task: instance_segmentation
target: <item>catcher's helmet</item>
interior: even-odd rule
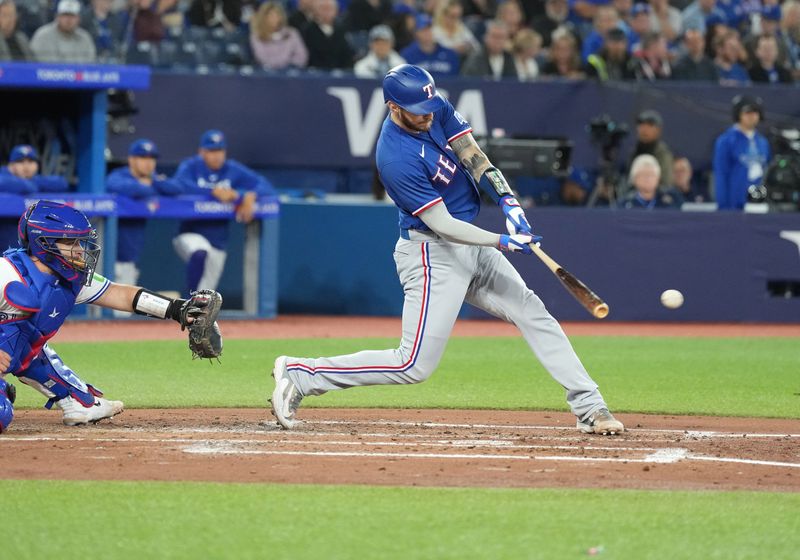
[[[97,241],[97,233],[85,215],[78,210],[67,205],[48,201],[38,201],[30,206],[21,217],[18,224],[18,236],[20,245],[31,255],[35,256],[66,280],[71,282],[79,280],[86,285],[90,285],[100,252],[100,247]],[[57,246],[58,241],[66,241],[70,246]]]
[[[763,104],[761,97],[756,97],[745,95],[736,95],[732,101],[732,117],[734,122],[738,122],[741,114],[746,110],[758,112],[761,120],[765,119]]]
[[[423,115],[435,112],[444,106],[444,100],[437,91],[433,78],[427,71],[420,67],[408,64],[402,64],[391,69],[385,76],[383,82],[384,102],[392,101],[408,112],[418,115]]]

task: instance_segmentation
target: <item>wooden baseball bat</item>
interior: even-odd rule
[[[596,318],[603,319],[608,315],[610,310],[608,305],[583,283],[573,275],[562,267],[539,247],[535,244],[531,242],[530,246],[532,250],[556,276],[562,284],[577,300],[586,310]]]

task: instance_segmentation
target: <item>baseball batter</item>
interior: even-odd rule
[[[413,65],[400,65],[387,72],[382,89],[390,112],[382,127],[376,150],[377,168],[388,193],[400,210],[400,236],[393,254],[405,295],[400,346],[394,349],[323,358],[277,357],[274,367],[275,388],[271,400],[272,410],[280,425],[288,430],[296,425],[296,411],[303,397],[355,386],[420,383],[429,377],[438,365],[460,309],[464,301],[516,325],[541,363],[566,392],[567,402],[577,418],[577,427],[585,433],[616,434],[625,430],[622,424],[612,416],[595,382],[591,379],[556,320],[551,316],[535,293],[531,291],[501,251],[531,254],[530,244],[539,241],[500,171],[493,167],[472,136],[470,124],[438,93],[430,73]],[[484,190],[500,205],[507,218],[508,234],[493,234],[470,224],[480,210],[479,189]]]
[[[67,425],[81,425],[111,417],[123,411],[123,402],[104,398],[103,393],[77,376],[48,344],[77,304],[88,303],[163,319],[172,318],[191,331],[203,328],[216,317],[216,309],[208,311],[208,321],[202,320],[203,310],[209,307],[209,293],[195,294],[188,300],[166,298],[143,288],[112,282],[94,272],[100,253],[96,232],[82,212],[66,205],[48,201],[38,201],[30,206],[20,219],[18,228],[20,247],[5,251],[0,259],[0,433],[6,430],[13,420],[15,390],[6,377],[10,374],[48,397],[46,409],[55,405],[63,411],[63,422]],[[221,352],[220,336],[217,345]]]

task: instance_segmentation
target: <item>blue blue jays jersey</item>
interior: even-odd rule
[[[433,114],[433,122],[429,131],[414,133],[405,130],[393,122],[389,115],[384,121],[376,149],[376,161],[379,174],[387,193],[399,208],[401,229],[429,230],[417,215],[436,204],[443,202],[452,216],[469,223],[477,216],[480,206],[480,197],[476,186],[468,171],[464,169],[450,146],[450,142],[472,131],[468,122],[446,101],[444,106]]]
[[[258,195],[266,195],[274,193],[274,189],[269,181],[240,163],[232,159],[228,158],[219,170],[210,170],[198,154],[184,160],[180,165],[173,178],[180,184],[185,194],[198,194],[210,196],[211,191],[216,187],[230,188],[239,191],[240,195],[250,191],[254,192]],[[182,222],[180,229],[181,233],[192,232],[202,235],[215,247],[222,250],[226,249],[228,237],[228,227],[230,220],[190,220]]]

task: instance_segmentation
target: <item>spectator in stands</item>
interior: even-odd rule
[[[621,23],[615,9],[610,5],[598,6],[593,21],[593,28],[590,34],[584,39],[581,52],[581,61],[586,64],[590,55],[596,54],[603,48],[609,32],[614,29],[618,29]]]
[[[306,26],[313,19],[313,10],[314,0],[297,0],[295,9],[290,12],[288,19],[288,24],[298,30],[302,34]]]
[[[728,30],[725,34],[717,38],[715,47],[716,57],[714,61],[720,78],[719,83],[722,85],[744,85],[750,82],[749,74],[740,61],[743,56],[743,49],[737,32]]]
[[[494,19],[497,13],[498,3],[496,0],[462,0],[462,5],[464,9],[463,16],[465,21],[469,21],[482,22],[488,20]]]
[[[789,56],[789,62],[788,67],[792,72],[795,80],[800,79],[800,3],[796,0],[785,0],[782,5],[782,14],[778,36],[781,43],[785,46]]]
[[[354,53],[346,38],[344,28],[337,23],[338,5],[336,0],[314,0],[312,21],[305,26],[303,33],[303,37],[309,53],[309,67],[329,70],[334,69],[352,69]]]
[[[80,25],[91,35],[94,40],[98,61],[105,62],[116,62],[120,54],[125,32],[125,23],[120,14],[111,11],[112,4],[111,0],[91,0],[91,4],[83,8],[81,15]]]
[[[260,5],[250,22],[250,44],[255,61],[264,68],[271,69],[284,69],[288,67],[303,68],[308,64],[308,52],[300,34],[295,28],[287,26],[286,15],[282,4],[275,1],[269,1]]]
[[[480,49],[480,45],[474,35],[462,20],[463,10],[460,0],[442,0],[435,14],[433,32],[435,40],[441,45],[457,52],[462,59]]]
[[[216,28],[223,28],[227,33],[232,33],[238,29],[242,22],[242,0],[192,0],[186,12],[185,16],[186,22],[190,25],[198,27],[211,29]]]
[[[692,165],[688,158],[684,157],[676,157],[673,163],[672,183],[674,191],[676,191],[685,202],[706,202],[710,199],[707,188],[703,189],[694,179]]]
[[[720,21],[724,21],[725,17],[724,12],[716,7],[716,0],[694,0],[691,4],[684,9],[681,14],[682,24],[682,30],[692,29],[696,29],[704,33],[706,30],[707,20],[713,13]]]
[[[682,31],[682,23],[681,12],[676,8],[670,5],[669,0],[648,0],[651,10],[650,18],[651,22],[651,30],[662,35],[666,40],[670,44],[679,38]]]
[[[386,25],[381,24],[372,28],[369,33],[369,52],[366,56],[355,63],[354,72],[357,77],[364,78],[383,78],[388,71],[395,66],[402,64],[406,62],[394,49],[394,36],[390,28]]]
[[[642,49],[643,38],[650,33],[652,33],[651,10],[648,4],[636,3],[631,10],[629,20],[627,21],[629,28],[628,35],[629,51],[634,55],[638,55]]]
[[[790,56],[787,46],[780,36],[781,5],[765,5],[762,9],[759,22],[759,31],[749,33],[745,38],[743,43],[747,53],[747,58],[751,65],[756,63],[756,52],[761,36],[767,36],[774,37],[776,41],[777,55],[776,65],[783,67],[788,67]]]
[[[742,95],[736,95],[732,101],[732,111],[734,124],[719,136],[715,143],[713,158],[714,189],[719,210],[743,209],[747,199],[749,186],[758,185],[763,181],[764,172],[771,157],[770,147],[766,138],[756,130],[763,117],[763,104],[760,98]]]
[[[260,195],[270,194],[275,191],[267,180],[237,161],[227,158],[227,144],[224,134],[218,130],[208,130],[201,137],[198,155],[184,159],[173,178],[180,184],[184,193],[204,195],[213,200],[235,204],[235,215],[238,222],[249,223],[253,219],[256,199]],[[173,240],[173,246],[180,257],[187,265],[187,284],[190,291],[201,289],[216,289],[224,268],[229,231],[229,220],[188,220],[180,224],[179,233]]]
[[[510,42],[515,38],[517,33],[525,26],[524,19],[524,14],[518,0],[505,0],[497,6],[496,19],[503,23],[506,27]]]
[[[705,35],[706,49],[706,55],[713,60],[716,60],[717,55],[717,51],[719,44],[718,39],[724,36],[732,30],[727,24],[723,17],[721,17],[716,14],[713,14],[706,19],[705,25],[706,31]]]
[[[35,60],[35,56],[27,38],[24,33],[17,29],[18,18],[16,5],[14,0],[0,0],[0,61],[6,60],[15,61],[31,61]]]
[[[458,53],[437,43],[433,34],[432,19],[429,15],[422,13],[416,16],[416,23],[415,42],[401,51],[400,55],[409,63],[423,68],[435,77],[442,76],[451,76],[459,74],[460,64]]]
[[[35,148],[30,145],[24,144],[14,146],[10,153],[8,166],[0,169],[0,192],[16,192],[20,194],[30,194],[40,192],[66,192],[69,188],[67,180],[63,177],[55,175],[39,175],[39,166],[40,158]]]
[[[414,42],[415,38],[416,24],[416,18],[417,14],[416,10],[407,4],[399,3],[394,6],[391,14],[387,20],[387,23],[394,33],[395,41],[395,49],[402,54],[402,51]]]
[[[387,23],[392,12],[392,2],[389,0],[351,0],[347,8],[347,18],[348,22],[347,26],[349,31],[362,31],[366,32],[378,25]]]
[[[705,36],[700,30],[689,28],[684,33],[682,45],[685,52],[676,62],[673,73],[674,80],[697,81],[704,81],[716,83],[720,80],[716,65],[705,55]]]
[[[509,38],[506,25],[498,20],[490,20],[487,24],[483,48],[469,55],[462,68],[461,75],[475,77],[490,77],[494,79],[509,78],[516,78],[517,74],[514,58],[506,48]]]
[[[531,28],[539,33],[543,41],[543,48],[549,49],[552,41],[552,35],[555,30],[566,23],[569,13],[569,9],[567,0],[545,0],[544,14],[534,17],[530,23]]]
[[[131,0],[131,7],[129,13],[129,19],[132,20],[132,37],[135,42],[147,42],[158,43],[166,36],[166,29],[162,19],[156,10],[154,0]]]
[[[111,193],[138,200],[147,199],[158,195],[171,196],[181,194],[182,189],[179,183],[156,173],[156,163],[159,154],[156,145],[148,139],[138,139],[131,144],[128,151],[128,165],[114,170],[106,178],[106,190]],[[144,247],[146,218],[124,218],[119,220],[117,251],[117,259],[114,272],[116,282],[136,285],[139,277],[138,261]]]
[[[528,81],[535,80],[539,75],[539,67],[537,59],[541,50],[542,38],[537,32],[529,28],[524,28],[517,33],[512,42],[512,54],[514,59],[517,77],[521,81]]]
[[[769,83],[771,84],[782,83],[786,84],[794,82],[791,73],[784,67],[778,64],[778,44],[775,36],[771,35],[761,35],[758,39],[755,54],[755,59],[752,65],[748,69],[748,73],[751,80],[755,83]]]
[[[548,56],[541,68],[541,75],[556,78],[583,79],[586,75],[581,66],[580,62],[580,58],[575,37],[566,27],[560,27],[553,33],[551,47],[549,51]]]
[[[611,30],[607,33],[604,45],[598,53],[589,56],[586,67],[587,76],[603,81],[610,80],[614,81],[635,80],[636,76],[633,70],[633,62],[628,50],[627,36],[623,30],[617,28]]]
[[[634,159],[631,165],[629,176],[629,182],[633,190],[623,198],[621,206],[626,209],[642,209],[647,210],[667,208],[680,208],[680,201],[672,195],[659,190],[661,175],[661,169],[656,158],[648,154],[641,154]]]
[[[561,203],[568,206],[585,206],[591,193],[594,188],[594,182],[588,171],[578,166],[573,166],[569,176],[565,177],[560,185],[559,195]]]
[[[96,59],[96,52],[94,42],[88,32],[79,27],[79,18],[81,7],[79,0],[60,0],[57,6],[55,20],[37,29],[31,41],[31,48],[39,61],[54,62],[93,63]]]
[[[660,186],[666,188],[672,185],[673,154],[668,145],[662,140],[663,126],[663,120],[660,114],[654,110],[644,110],[636,118],[637,130],[637,141],[629,160],[631,167],[633,162],[639,155],[646,154],[653,156],[659,164]]]
[[[643,36],[641,44],[641,50],[637,55],[633,57],[633,70],[637,80],[651,82],[661,80],[666,80],[672,78],[672,72],[667,45],[664,37],[657,33],[652,32]]]

